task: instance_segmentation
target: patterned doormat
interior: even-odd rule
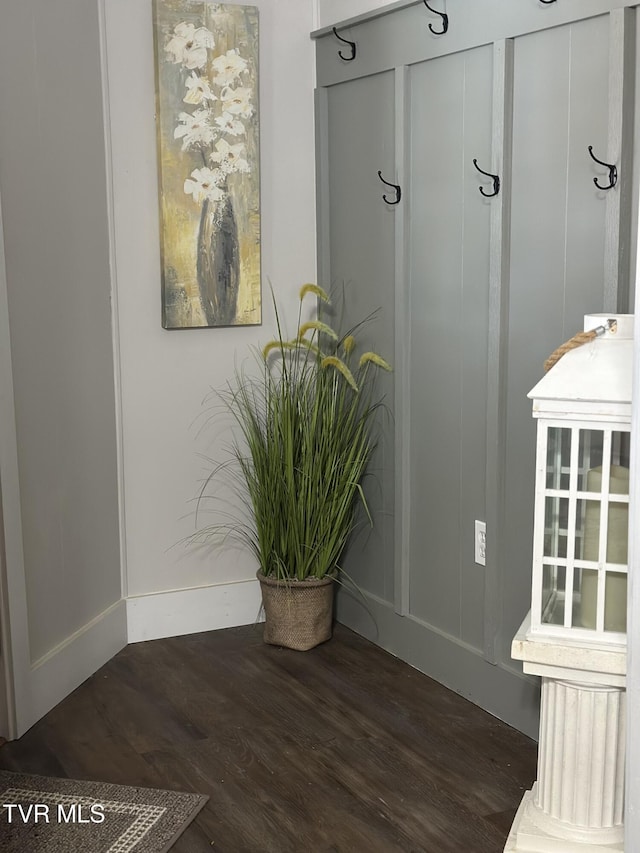
[[[208,800],[207,796],[160,790],[19,774],[0,770],[0,850],[4,853],[114,853],[165,853]]]

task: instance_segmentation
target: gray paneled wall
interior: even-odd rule
[[[529,608],[533,494],[534,430],[527,393],[540,376],[543,360],[557,345],[581,328],[583,313],[628,308],[633,147],[635,4],[600,0],[545,5],[536,2],[448,0],[449,32],[438,37],[427,29],[442,26],[421,4],[409,3],[353,21],[338,31],[358,44],[355,61],[343,60],[350,52],[329,30],[317,33],[320,276],[325,284],[345,284],[352,317],[380,306],[381,318],[369,331],[377,349],[394,356],[395,372],[387,389],[395,418],[382,426],[383,439],[369,491],[376,513],[376,530],[354,540],[345,565],[365,596],[340,594],[338,618],[533,736],[537,731],[537,688],[510,659],[510,641]],[[606,182],[608,172],[588,157],[589,144],[600,159],[619,164],[619,183],[609,192],[595,188],[593,178]],[[486,568],[474,563],[474,519],[488,520]],[[376,170],[403,188],[400,205],[385,204]],[[500,194],[490,199],[493,183],[474,168],[474,157],[481,168],[501,178]]]

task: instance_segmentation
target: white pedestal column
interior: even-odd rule
[[[624,850],[624,779],[626,696],[624,670],[626,655],[617,652],[597,651],[589,656],[593,670],[568,667],[565,652],[582,667],[589,661],[572,649],[565,649],[528,639],[520,633],[514,641],[513,656],[523,660],[525,671],[543,676],[537,781],[521,802],[504,853],[610,853]]]
[[[534,807],[555,821],[583,828],[604,843],[619,843],[623,838],[623,808],[625,693],[618,688],[573,683],[543,678],[540,737],[541,746],[538,763],[538,788]]]

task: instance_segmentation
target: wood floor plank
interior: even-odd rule
[[[500,853],[522,795],[535,779],[536,745],[531,740],[342,626],[336,626],[333,640],[305,654],[264,645],[259,625],[129,645],[19,740],[5,745],[0,752],[0,767],[11,770],[199,792],[211,799],[174,846],[175,853],[290,853]]]

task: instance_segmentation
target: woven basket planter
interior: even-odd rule
[[[334,590],[332,576],[321,579],[291,580],[278,580],[264,575],[258,571],[257,576],[261,586],[262,598],[265,614],[264,642],[301,651],[308,650],[331,638],[332,628]]]

